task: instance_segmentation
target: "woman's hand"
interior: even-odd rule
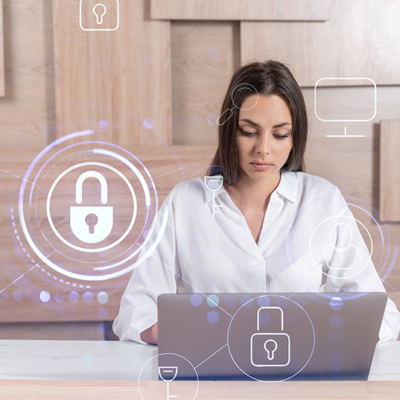
[[[154,344],[157,345],[158,343],[158,323],[155,323],[154,325],[142,332],[140,336],[141,340],[142,340],[150,344]]]

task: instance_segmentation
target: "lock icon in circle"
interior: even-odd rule
[[[114,31],[119,28],[120,20],[120,7],[119,0],[80,0],[80,8],[79,12],[80,28],[85,31]]]
[[[113,207],[109,206],[72,206],[70,209],[70,224],[73,234],[80,240],[86,243],[99,243],[108,237],[112,230],[113,226]],[[95,178],[99,180],[101,187],[101,200],[102,204],[107,204],[108,198],[108,187],[107,182],[104,176],[98,172],[94,171],[88,171],[79,176],[76,185],[76,203],[81,205],[83,197],[83,184],[86,179],[91,178]],[[86,220],[90,214],[93,214],[97,220],[96,224],[89,225]]]
[[[257,332],[252,335],[250,341],[250,354],[251,364],[256,367],[284,367],[290,364],[291,357],[290,336],[286,333],[284,333],[284,316],[282,308],[274,306],[270,306],[266,307],[260,307],[257,312]],[[281,332],[274,333],[260,332],[260,312],[263,310],[276,310],[280,311]]]

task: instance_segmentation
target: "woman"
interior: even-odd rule
[[[207,174],[223,181],[223,185],[213,193],[201,178],[178,184],[167,197],[154,223],[155,233],[160,231],[164,215],[168,211],[168,221],[161,241],[148,259],[134,271],[122,299],[120,312],[114,323],[114,330],[120,339],[154,344],[158,344],[157,311],[157,296],[163,293],[176,293],[180,282],[186,292],[219,293],[317,292],[324,288],[327,292],[348,290],[360,292],[385,290],[373,264],[356,222],[338,188],[321,178],[304,173],[304,156],[308,128],[306,107],[300,88],[288,68],[275,60],[262,63],[256,62],[242,67],[234,73],[222,106],[221,116],[217,121],[219,128],[219,142],[216,154]],[[380,341],[397,340],[400,328],[400,316],[393,302],[388,300],[380,333]],[[143,249],[141,256],[146,255],[147,249]]]

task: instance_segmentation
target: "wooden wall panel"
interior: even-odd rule
[[[20,179],[10,175],[4,181],[3,190],[0,196],[0,214],[5,223],[0,232],[0,253],[1,257],[0,272],[0,291],[6,288],[6,293],[0,294],[0,322],[37,321],[101,321],[105,319],[98,315],[99,308],[106,308],[108,313],[107,319],[112,320],[117,316],[121,297],[130,278],[130,273],[110,281],[103,282],[98,285],[94,282],[76,282],[78,287],[71,287],[53,280],[40,272],[35,270],[28,272],[28,268],[21,259],[17,253],[18,244],[15,239],[10,217],[10,208],[17,208],[18,192],[20,185]],[[160,205],[173,187],[180,182],[190,179],[198,170],[209,165],[215,152],[215,146],[175,146],[171,148],[164,146],[140,146],[135,149],[135,154],[149,169],[154,179],[159,197]],[[29,164],[31,154],[31,150],[19,151],[19,159],[14,161],[14,174],[22,177]],[[92,303],[86,303],[82,296],[88,289],[79,285],[83,283],[91,285],[90,291],[95,295]],[[101,291],[105,291],[110,298],[104,306],[97,301],[96,296]],[[47,290],[51,296],[50,302],[43,304],[39,299],[40,290]],[[79,300],[73,304],[67,297],[72,290],[79,293]],[[5,160],[10,159],[14,156],[6,150],[0,152],[0,159]],[[53,297],[58,290],[64,294],[64,298],[59,304]],[[22,299],[16,300],[13,295],[16,290],[22,290],[23,295]],[[21,240],[30,253],[30,248],[22,234]],[[16,217],[17,229],[20,233],[21,229]],[[54,273],[51,269],[45,266],[48,271]]]
[[[0,98],[1,142],[1,148],[12,151],[26,147],[32,149],[32,160],[35,153],[47,145],[55,137],[54,92],[54,76],[53,39],[52,0],[33,2],[29,0],[2,0],[3,10],[4,52],[5,84],[0,88],[6,90],[1,90],[5,97]],[[6,160],[0,158],[0,168],[13,172],[13,165],[6,165]]]
[[[59,137],[77,130],[97,129],[98,122],[104,120],[109,123],[110,129],[102,138],[126,147],[142,145],[160,145],[171,142],[171,68],[168,59],[170,55],[170,22],[149,20],[149,2],[140,0],[120,2],[120,25],[117,30],[110,32],[84,32],[79,25],[79,0],[53,0],[54,16],[54,47],[58,49],[55,54],[57,123],[65,128],[58,131]],[[146,118],[151,118],[154,122],[154,130],[145,129],[143,123]],[[145,7],[141,16],[143,2]]]
[[[380,125],[380,131],[382,136],[389,130],[388,134],[384,136],[380,144],[380,170],[379,179],[380,183],[379,188],[379,206],[382,220],[387,221],[400,221],[400,158],[399,154],[400,150],[400,121],[383,120]]]
[[[177,145],[217,145],[218,136],[215,121],[219,114],[223,96],[233,72],[240,64],[239,35],[239,24],[234,22],[203,22],[193,21],[189,22],[173,21],[171,27],[172,55],[172,67],[173,143]]]
[[[398,65],[400,58],[400,48],[397,42],[400,30],[397,17],[400,12],[400,2],[388,0],[374,1],[355,0],[351,1],[331,0],[331,19],[325,23],[302,22],[285,23],[273,22],[241,22],[241,47],[242,61],[247,62],[255,58],[260,59],[272,58],[288,64],[293,70],[296,78],[303,87],[314,86],[318,79],[325,77],[369,77],[379,85],[400,84],[400,71]],[[329,82],[330,85],[337,85],[339,82]]]
[[[228,0],[151,0],[151,17],[157,19],[163,19],[174,20],[178,19],[195,20],[273,20],[298,21],[323,21],[329,19],[330,4],[330,0]]]
[[[3,17],[3,0],[0,0],[0,97],[4,97],[5,95],[5,90],[3,89],[5,86],[5,75],[4,54],[4,38]]]

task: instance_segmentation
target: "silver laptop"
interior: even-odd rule
[[[162,295],[158,297],[159,351],[159,367],[174,373],[174,379],[243,380],[277,381],[290,380],[367,380],[387,299],[387,293],[374,293],[320,293],[228,294],[184,294]]]

